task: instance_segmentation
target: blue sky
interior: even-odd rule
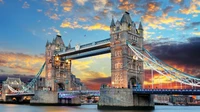
[[[109,38],[109,26],[113,15],[115,21],[121,19],[122,14],[126,11],[130,12],[132,19],[137,25],[140,21],[143,22],[145,43],[148,45],[154,43],[159,46],[164,45],[190,43],[191,38],[200,38],[200,0],[0,0],[0,54],[1,52],[0,61],[0,70],[4,71],[0,73],[1,75],[6,73],[10,74],[14,73],[25,74],[34,74],[39,69],[42,64],[44,59],[43,56],[45,49],[45,45],[47,40],[51,41],[57,34],[61,35],[66,45],[68,44],[69,40],[72,40],[72,46],[78,44],[82,44],[104,39]],[[85,74],[99,74],[99,77],[106,77],[110,76],[110,54],[100,56],[78,60],[75,63],[73,67],[74,73],[81,78]],[[108,62],[106,65],[102,66],[98,69],[100,61]],[[89,75],[87,76],[93,78],[93,75]],[[80,68],[86,68],[81,71]]]

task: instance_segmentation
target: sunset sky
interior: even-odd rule
[[[145,47],[157,57],[162,60],[180,70],[200,77],[200,0],[0,0],[0,74],[21,74],[32,75],[36,74],[44,62],[44,57],[45,45],[47,40],[51,41],[57,34],[61,35],[66,45],[68,44],[69,40],[72,40],[72,46],[79,44],[83,44],[104,39],[109,38],[110,23],[113,15],[115,21],[121,19],[122,15],[125,11],[129,12],[133,21],[138,25],[139,21],[143,22],[144,32]],[[111,74],[110,54],[106,54],[98,56],[76,60],[73,61],[72,72],[83,81],[86,85],[90,85],[90,88],[99,88],[100,83],[109,83]],[[164,83],[167,85],[170,81],[165,80],[165,77],[155,75],[155,79],[163,79]],[[148,70],[146,72],[146,85],[151,81]]]

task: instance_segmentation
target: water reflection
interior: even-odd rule
[[[156,109],[152,111],[148,110],[143,111],[129,110],[125,111],[127,110],[122,111],[120,110],[114,110],[108,111],[102,110],[97,110],[97,105],[89,105],[75,106],[77,107],[71,106],[38,106],[20,105],[4,104],[0,104],[0,112],[117,112],[115,111],[120,112],[199,112],[200,108],[200,106],[156,106]]]

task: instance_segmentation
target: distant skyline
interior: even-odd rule
[[[157,57],[180,70],[196,76],[200,77],[200,0],[0,0],[0,74],[25,74],[29,75],[36,74],[44,62],[44,57],[45,45],[47,40],[51,41],[57,34],[61,35],[66,45],[68,45],[69,40],[72,40],[72,46],[78,44],[82,44],[105,39],[110,37],[109,28],[112,17],[113,16],[114,20],[120,20],[123,13],[127,10],[130,14],[132,19],[138,27],[138,23],[141,21],[144,28],[144,33],[145,47]],[[91,88],[96,88],[93,86],[99,86],[102,82],[108,83],[110,80],[110,54],[107,54],[73,61],[72,72],[88,85],[92,85]],[[155,75],[155,79],[167,80],[164,77]],[[147,84],[152,80],[148,75],[145,83]],[[164,81],[167,85],[170,81]]]

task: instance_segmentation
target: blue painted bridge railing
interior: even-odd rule
[[[172,94],[187,95],[200,95],[200,90],[198,89],[133,89],[133,93],[136,94]]]

